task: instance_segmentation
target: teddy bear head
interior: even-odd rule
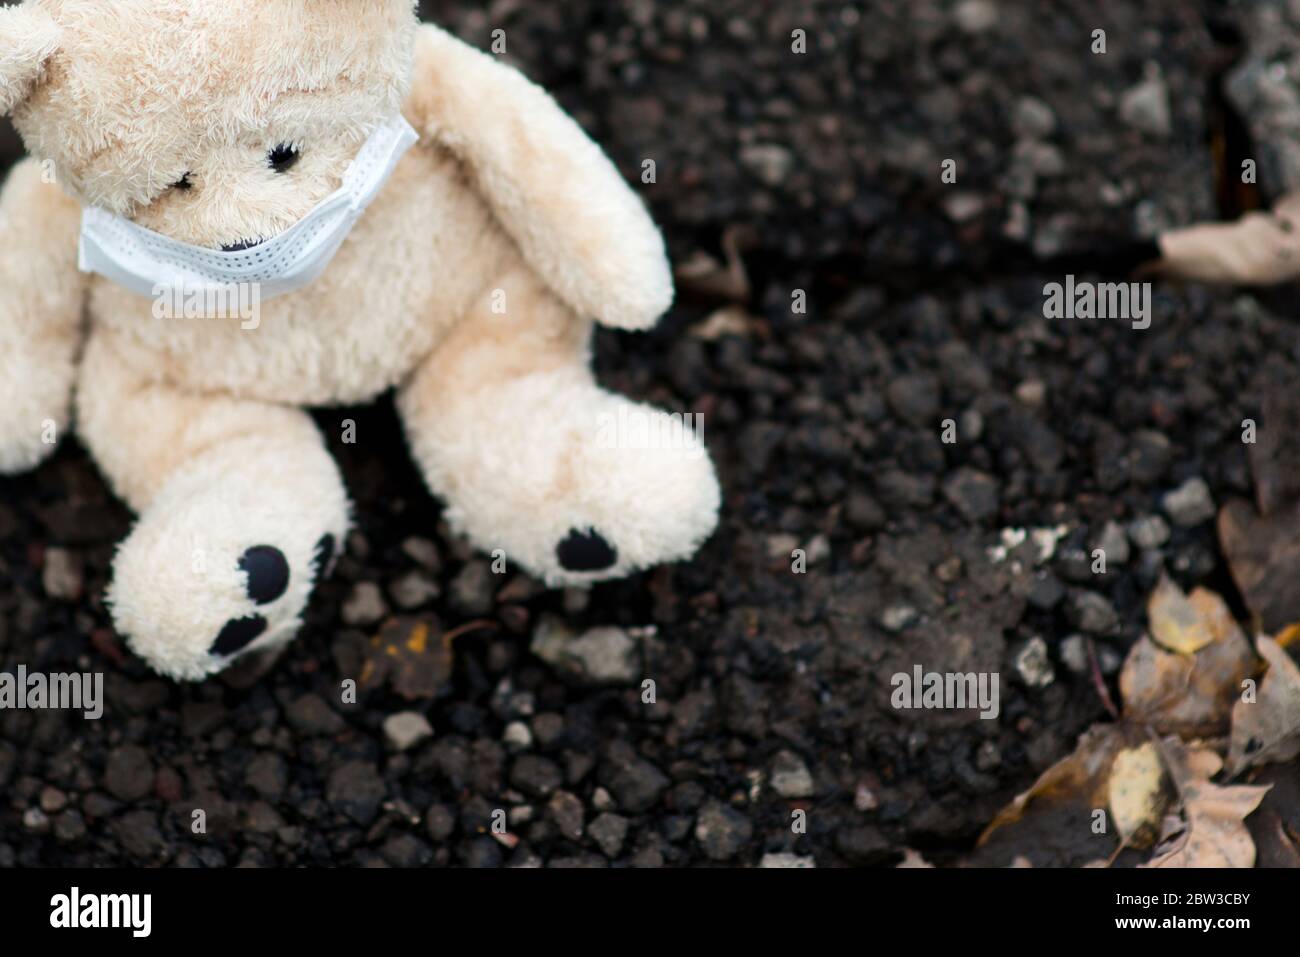
[[[30,153],[47,163],[55,180],[74,197],[180,241],[212,248],[242,248],[281,233],[339,187],[346,170],[372,128],[398,112],[405,97],[417,21],[412,0],[28,0],[20,5],[0,8],[0,111],[10,113]]]

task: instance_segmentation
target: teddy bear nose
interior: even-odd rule
[[[248,240],[233,244],[224,244],[221,249],[226,252],[233,252],[246,250],[260,245],[266,240],[260,239],[255,240]]]

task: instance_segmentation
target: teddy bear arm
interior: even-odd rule
[[[518,72],[433,26],[424,26],[418,40],[408,113],[421,133],[449,150],[468,170],[473,183],[526,260],[559,297],[579,313],[602,324],[627,329],[647,329],[670,307],[673,297],[672,278],[663,240],[646,208],[603,152],[546,92]]]
[[[29,158],[13,168],[0,193],[0,235],[5,243],[0,258],[0,473],[15,473],[32,468],[51,453],[68,425],[76,361],[82,336],[81,319],[86,290],[85,276],[77,269],[77,239],[80,221],[80,207],[55,186],[44,180],[39,162]]]

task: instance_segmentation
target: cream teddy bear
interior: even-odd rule
[[[691,555],[715,526],[720,494],[713,467],[691,422],[603,391],[589,369],[592,322],[632,331],[649,328],[672,303],[673,288],[662,237],[611,162],[547,94],[501,62],[417,20],[409,0],[29,0],[0,10],[0,99],[33,155],[10,172],[0,203],[0,474],[34,468],[71,420],[113,488],[140,516],[115,558],[108,598],[116,627],[153,668],[177,679],[202,679],[249,651],[276,648],[293,637],[317,579],[325,574],[349,527],[349,501],[340,476],[304,406],[358,403],[393,387],[415,459],[454,529],[553,585],[582,585]],[[238,311],[214,312],[212,292],[237,288]]]

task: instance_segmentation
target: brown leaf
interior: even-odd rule
[[[1300,502],[1296,502],[1267,517],[1261,518],[1250,503],[1235,499],[1221,509],[1218,519],[1219,538],[1233,578],[1251,611],[1259,620],[1261,629],[1269,635],[1300,619],[1300,589],[1293,585],[1300,577],[1300,536],[1295,533],[1300,527]]]
[[[1096,810],[1110,806],[1109,779],[1117,755],[1125,748],[1143,744],[1142,734],[1121,724],[1094,725],[1080,737],[1075,751],[1044,772],[1029,789],[1016,797],[990,823],[976,844],[979,850],[969,863],[979,866],[1003,866],[1019,856],[1027,857],[1035,866],[1081,866],[1091,861],[1110,858],[1118,846],[1114,833],[1095,833],[1091,827]]]
[[[727,305],[709,314],[705,319],[689,328],[686,333],[691,337],[710,342],[728,335],[747,337],[752,334],[761,321],[740,305]]]
[[[1241,690],[1241,681],[1255,672],[1256,658],[1244,633],[1238,628],[1222,598],[1199,588],[1184,603],[1196,615],[1196,628],[1212,639],[1192,656],[1167,651],[1145,636],[1133,645],[1121,671],[1119,682],[1125,719],[1152,726],[1159,733],[1194,737],[1217,736],[1228,732],[1230,712]],[[1167,596],[1165,602],[1178,605],[1177,600]]]
[[[364,688],[373,688],[388,683],[395,693],[410,700],[425,700],[435,698],[449,682],[453,665],[451,646],[448,636],[444,635],[436,618],[427,616],[419,618],[401,618],[388,622],[378,635],[371,639],[366,650],[359,684]]]
[[[1257,848],[1257,866],[1262,868],[1281,867],[1300,868],[1300,773],[1295,764],[1285,766],[1271,765],[1259,770],[1252,783],[1273,785],[1258,810],[1246,820]]]
[[[1300,755],[1300,671],[1284,649],[1270,638],[1262,636],[1256,640],[1259,651],[1270,667],[1261,680],[1255,701],[1239,699],[1233,707],[1231,735],[1227,764],[1229,773],[1235,776],[1248,767],[1266,763],[1284,763]]]
[[[1192,596],[1202,596],[1199,604],[1188,598],[1174,582],[1163,575],[1148,601],[1148,614],[1151,636],[1165,650],[1190,655],[1214,641],[1217,629],[1221,630],[1229,626],[1235,627],[1227,608],[1217,596],[1199,589]]]
[[[1161,749],[1169,772],[1180,792],[1186,829],[1144,867],[1254,867],[1256,853],[1255,846],[1244,820],[1258,806],[1271,786],[1217,786],[1208,779],[1219,770],[1222,762],[1211,750],[1184,746],[1178,738],[1170,737],[1163,740]]]
[[[726,260],[725,265],[704,251],[697,251],[674,270],[676,281],[683,294],[730,302],[748,302],[753,292],[741,252],[753,245],[756,237],[751,229],[741,225],[732,225],[725,229],[721,240],[722,250]]]
[[[1300,393],[1288,377],[1271,375],[1262,384],[1261,413],[1255,441],[1247,445],[1259,513],[1265,516],[1300,498],[1300,445],[1292,439],[1300,432]]]

